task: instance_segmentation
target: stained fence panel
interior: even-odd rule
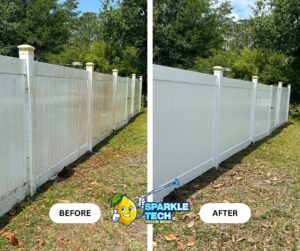
[[[251,107],[252,93],[253,83],[246,81],[238,80],[227,78],[223,78],[223,81],[221,85],[220,108],[220,140],[219,144],[220,160],[221,161],[225,159],[239,151],[247,146],[250,142],[250,129]]]
[[[127,118],[128,100],[128,84],[130,80],[128,78],[124,77],[118,77],[116,94],[115,109],[115,128],[118,129],[125,125],[127,122],[128,116]]]
[[[33,116],[34,138],[34,149],[36,176],[38,186],[42,184],[50,178],[55,175],[65,166],[69,164],[78,158],[87,151],[88,147],[87,122],[87,95],[88,73],[86,71],[37,62],[35,64],[35,76],[33,84]]]
[[[113,83],[114,79],[112,75],[94,72],[93,79],[93,95],[92,100],[93,104],[92,109],[93,116],[92,114],[93,126],[92,132],[93,134],[93,145],[95,145],[102,141],[102,140],[112,132],[113,128]]]
[[[141,99],[141,92],[142,84],[142,80],[138,79],[136,79],[135,88],[134,94],[135,92],[134,99],[134,114],[137,115],[135,114],[139,113],[140,109],[141,101],[140,103]]]
[[[213,158],[212,154],[213,120],[213,116],[214,110],[213,103],[215,92],[215,76],[190,72],[161,66],[154,66],[154,140],[154,167],[153,171],[154,181],[154,187],[164,184],[176,177],[180,178],[181,185],[190,181],[190,180],[204,172],[211,167]],[[171,190],[166,190],[157,196],[158,199],[169,193]]]
[[[26,195],[28,185],[26,165],[26,139],[25,128],[26,124],[25,105],[25,95],[26,83],[25,66],[22,60],[15,58],[0,56],[0,131],[0,216],[6,212],[17,202],[21,201]]]

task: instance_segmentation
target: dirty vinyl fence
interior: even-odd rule
[[[0,56],[0,186],[0,216],[6,212],[15,204],[19,202],[28,194],[33,195],[38,187],[56,175],[65,166],[69,164],[91,149],[114,131],[127,124],[130,119],[141,111],[142,76],[137,80],[134,73],[132,78],[118,76],[116,69],[112,75],[94,72],[94,67],[92,63],[87,64],[86,70],[82,70],[33,61],[34,47],[26,46],[19,46],[20,58],[15,58]]]
[[[277,86],[269,86],[258,83],[258,77],[253,77],[253,82],[234,79],[223,77],[223,67],[214,67],[214,75],[210,75],[161,66],[154,65],[153,108],[153,187],[156,188],[169,182],[175,178],[179,179],[182,186],[213,167],[217,167],[219,163],[246,147],[250,144],[267,136],[277,127],[288,121],[288,115],[290,88],[282,87],[282,82]],[[155,196],[153,200],[160,200],[171,192],[175,187],[164,190]]]

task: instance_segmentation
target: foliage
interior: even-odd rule
[[[225,1],[216,7],[216,1],[210,0],[179,0],[177,1],[169,0],[154,1],[154,63],[172,66],[178,66],[184,68],[190,68],[193,64],[196,57],[208,57],[211,53],[211,49],[218,49],[222,48],[223,36],[223,32],[226,26],[231,20],[228,15],[231,13],[231,7],[229,3]]]
[[[253,75],[258,75],[260,78],[260,82],[268,84],[276,84],[280,81],[285,81],[287,78],[286,74],[287,70],[287,61],[285,56],[269,50],[265,51],[257,49],[251,49],[245,48],[237,52],[233,50],[227,52],[223,51],[216,51],[212,57],[206,58],[197,58],[193,67],[193,69],[201,72],[212,73],[214,66],[219,65],[230,69],[228,76],[235,78],[247,80],[251,80]]]

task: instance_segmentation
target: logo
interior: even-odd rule
[[[111,207],[114,208],[113,211],[112,221],[115,223],[119,222],[127,226],[137,219],[144,217],[147,223],[151,224],[154,223],[172,223],[173,212],[186,212],[190,211],[190,204],[187,202],[147,202],[146,200],[149,195],[157,193],[163,190],[173,186],[179,187],[180,184],[178,179],[174,179],[174,180],[151,191],[140,197],[138,204],[137,204],[126,195],[128,194],[119,194],[121,193],[114,194],[111,200]]]

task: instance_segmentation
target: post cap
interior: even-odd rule
[[[132,77],[136,77],[136,74],[132,74]]]
[[[279,85],[282,85],[284,83],[282,82],[278,82]]]
[[[86,62],[86,66],[94,66],[96,65],[92,62],[88,62],[87,64]]]
[[[213,69],[215,71],[219,71],[223,72],[224,70],[224,68],[220,66],[214,66]]]
[[[253,81],[254,80],[259,79],[259,77],[257,76],[252,76]]]
[[[27,44],[22,44],[24,45],[19,45],[17,48],[20,50],[18,51],[23,51],[34,52],[35,48],[34,47]]]
[[[112,72],[114,73],[118,73],[118,70],[117,69],[113,69]]]
[[[139,76],[139,79],[143,79],[143,76]]]

